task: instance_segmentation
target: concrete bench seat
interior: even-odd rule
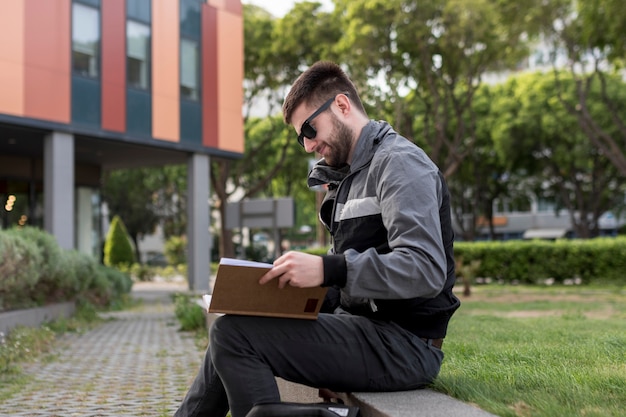
[[[349,393],[335,393],[345,404],[358,406],[362,417],[494,417],[494,415],[471,405],[430,389],[411,390],[413,391],[391,392]],[[282,401],[299,402],[320,402],[319,390],[293,383],[277,378]]]

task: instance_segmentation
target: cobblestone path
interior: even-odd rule
[[[171,416],[177,408],[200,365],[203,354],[198,348],[190,335],[180,332],[168,291],[161,288],[160,291],[148,291],[143,294],[145,302],[141,308],[108,314],[111,319],[84,334],[69,334],[60,338],[50,360],[46,363],[33,363],[25,366],[25,372],[33,378],[22,390],[0,404],[0,416],[38,416],[55,417],[84,416]]]

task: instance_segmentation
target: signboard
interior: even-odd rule
[[[292,198],[288,197],[287,198],[271,199],[260,199],[246,200],[238,202],[227,202],[225,225],[226,229],[232,229],[245,227],[252,228],[288,228],[294,226],[294,203]]]

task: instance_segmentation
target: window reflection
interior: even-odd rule
[[[193,100],[199,100],[199,79],[198,75],[199,71],[199,51],[198,42],[187,39],[181,39],[181,80],[180,91],[181,97]]]
[[[150,30],[149,26],[144,24],[133,21],[127,21],[127,80],[130,87],[148,90],[149,86],[149,74]]]
[[[72,7],[72,64],[74,73],[80,75],[94,78],[99,76],[99,53],[100,31],[100,18],[98,9],[81,4],[74,3]]]

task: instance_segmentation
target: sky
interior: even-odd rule
[[[288,11],[292,9],[294,3],[302,1],[300,0],[242,0],[242,4],[253,4],[262,7],[276,17],[281,17],[285,15]],[[332,6],[332,0],[315,0],[330,9]]]

